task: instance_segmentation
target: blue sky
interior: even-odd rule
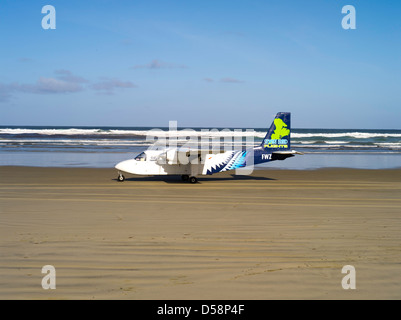
[[[280,111],[292,111],[292,126],[300,128],[366,128],[401,129],[401,1],[340,0],[214,1],[120,1],[0,0],[0,125],[133,126],[168,126],[168,120],[177,120],[180,127],[264,127],[270,124],[273,116]],[[44,16],[41,12],[43,5],[53,5],[56,10],[56,30],[44,30],[40,24]],[[341,8],[349,4],[356,8],[356,30],[343,30]]]

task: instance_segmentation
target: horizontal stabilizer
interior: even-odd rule
[[[289,150],[291,151],[275,151],[272,153],[271,160],[284,160],[290,157],[293,157],[295,154],[302,155],[303,153],[298,152],[294,150]]]

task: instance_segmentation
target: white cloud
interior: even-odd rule
[[[138,86],[129,81],[123,81],[116,79],[112,79],[106,78],[99,82],[89,85],[89,81],[82,77],[74,75],[70,70],[60,69],[53,72],[57,75],[54,77],[41,77],[34,83],[27,83],[23,84],[17,83],[10,83],[8,84],[0,83],[0,102],[6,102],[17,93],[46,94],[63,94],[74,93],[90,89],[94,90],[99,93],[112,95],[116,89],[127,88],[134,88]]]
[[[243,83],[244,81],[229,77],[225,77],[227,78],[223,78],[219,81],[226,83]]]
[[[82,77],[73,75],[71,71],[63,69],[59,69],[54,72],[57,76],[58,74],[57,78],[68,82],[79,83],[85,83],[89,82],[88,80]]]
[[[125,88],[135,88],[138,86],[129,81],[123,81],[116,79],[109,79],[107,78],[102,81],[95,83],[91,85],[91,88],[96,91],[103,94],[110,94],[108,95],[114,94],[114,90],[116,89]]]
[[[18,91],[31,93],[42,94],[67,93],[71,93],[80,91],[84,90],[82,86],[76,83],[70,82],[63,80],[51,78],[40,77],[35,84],[24,84],[20,85],[15,89]]]
[[[131,68],[136,69],[167,69],[165,68],[172,69],[181,69],[188,68],[187,66],[183,65],[176,64],[170,63],[155,59],[156,60],[152,60],[150,63],[141,65],[136,65]]]

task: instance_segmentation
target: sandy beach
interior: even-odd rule
[[[117,172],[111,169],[0,167],[0,299],[401,299],[401,170],[320,169],[316,170],[257,170],[250,176],[233,176],[229,173],[200,178],[198,184],[183,183],[178,178],[128,177],[124,183],[116,182]],[[44,275],[40,271],[47,264],[56,268],[56,290],[44,290],[40,284]],[[343,290],[341,283],[344,276],[341,272],[344,265],[353,265],[356,271],[356,290]]]

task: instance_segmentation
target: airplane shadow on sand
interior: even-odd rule
[[[197,177],[198,181],[197,183],[217,181],[250,181],[254,180],[265,181],[272,181],[277,179],[271,178],[254,176],[250,175],[232,175],[228,176],[216,177],[209,176],[211,177]],[[170,175],[166,176],[146,176],[130,177],[125,179],[125,182],[138,181],[136,182],[145,181],[158,181],[167,183],[190,184],[188,181],[182,181],[181,176]],[[117,177],[111,180],[118,181]]]

